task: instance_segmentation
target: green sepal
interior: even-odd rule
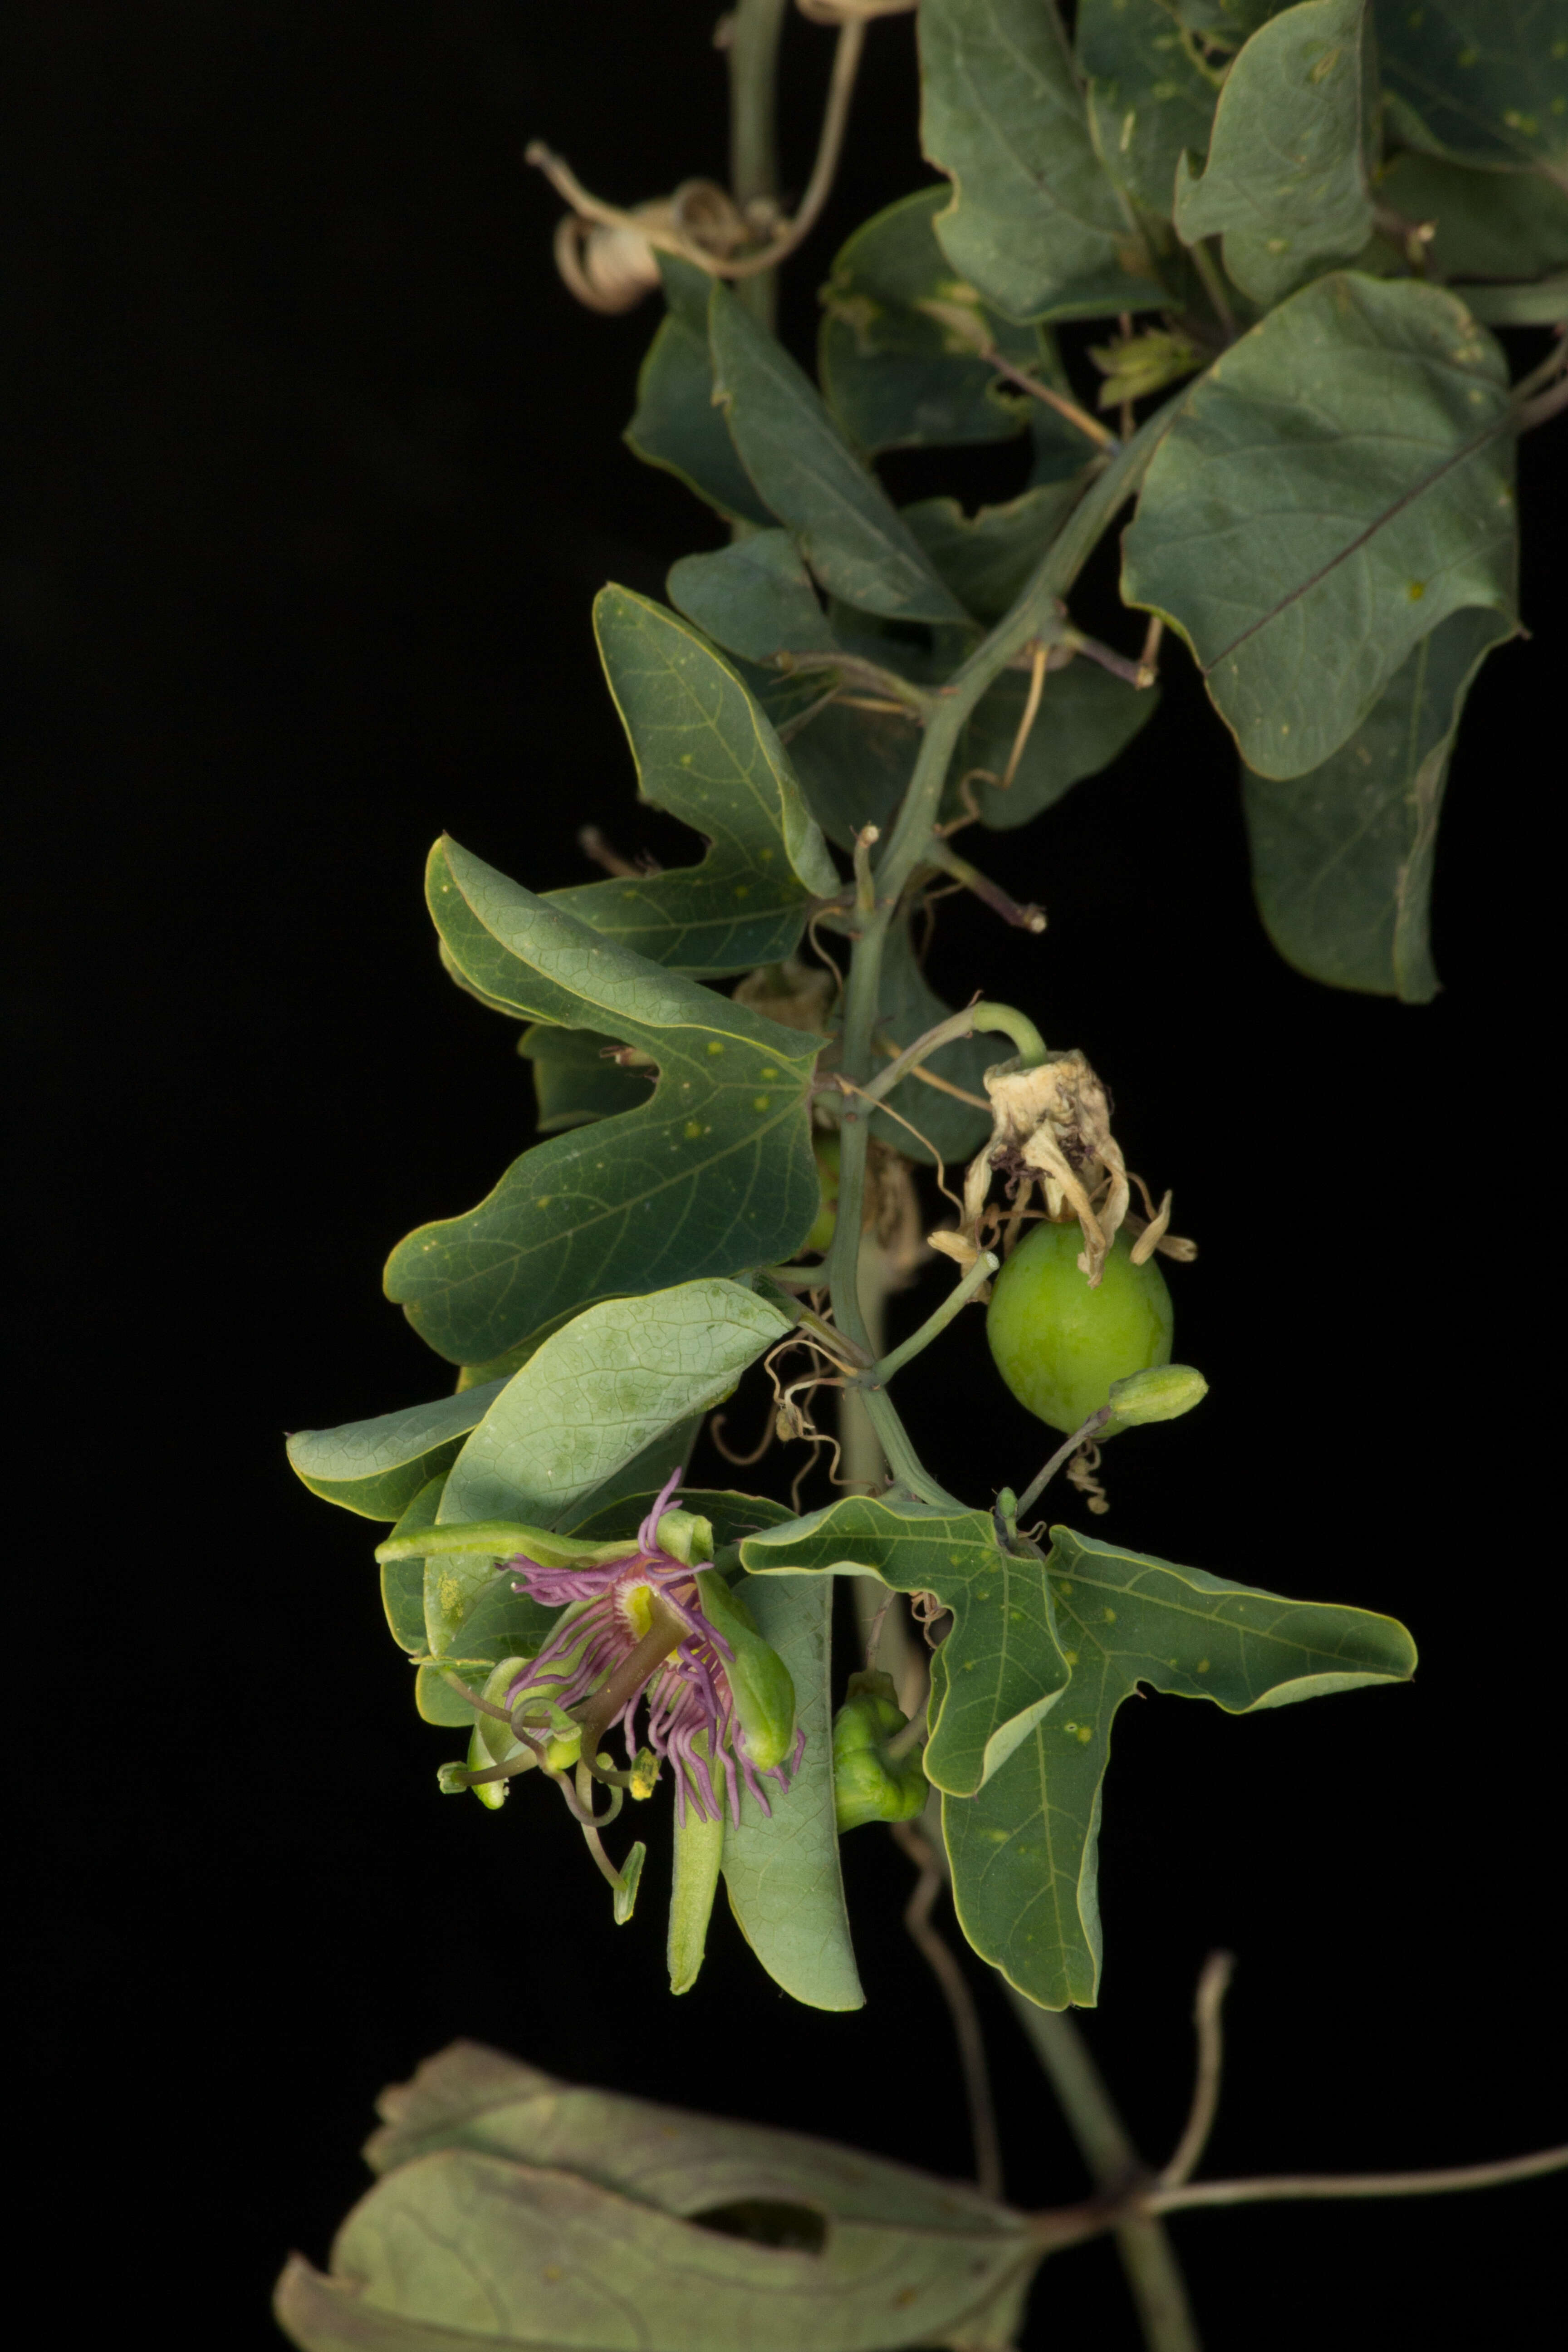
[[[751,1610],[718,1571],[700,1569],[696,1579],[702,1612],[733,1654],[724,1665],[748,1759],[759,1771],[767,1771],[788,1760],[795,1738],[795,1693],[793,1679],[781,1658],[758,1632]]]
[[[646,1843],[640,1840],[633,1844],[622,1866],[620,1881],[614,1893],[614,1919],[617,1926],[628,1924],[633,1917],[640,1879],[647,1855]]]
[[[846,1700],[834,1719],[833,1746],[836,1815],[839,1833],[873,1822],[891,1822],[917,1818],[924,1810],[931,1791],[918,1748],[895,1760],[886,1755],[887,1743],[906,1727],[909,1719],[898,1706],[890,1676],[869,1671],[850,1675]]]
[[[689,1792],[683,1817],[676,1816],[673,1842],[673,1878],[667,1946],[667,1954],[671,1992],[679,1996],[689,1990],[697,1980],[705,1951],[706,1937],[721,1871],[724,1840],[722,1810],[710,1819],[699,1814]]]
[[[411,1545],[395,1559],[383,1560],[380,1547],[375,1554],[381,1568],[381,1593],[389,1628],[398,1646],[413,1656],[422,1655],[427,1647],[424,1603],[424,1542],[416,1549]],[[393,1530],[395,1537],[411,1538],[434,1524],[445,1485],[445,1472],[422,1486]]]

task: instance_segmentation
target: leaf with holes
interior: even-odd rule
[[[928,1506],[909,1498],[850,1496],[796,1521],[743,1540],[742,1563],[752,1575],[869,1574],[904,1593],[931,1592],[953,1614],[953,1626],[937,1654],[942,1671],[933,1679],[927,1775],[937,1787],[966,1797],[984,1785],[1060,1697],[1068,1682],[1068,1667],[1053,1629],[1044,1565],[1032,1547],[1014,1553],[1005,1549],[990,1515]]]
[[[936,236],[953,268],[990,303],[1016,319],[1067,319],[1162,306],[1167,300],[1126,203],[1097,156],[1064,32],[1051,0],[923,0],[919,21],[922,84],[922,144],[929,160],[954,183],[951,202],[936,221]]]
[[[630,2311],[642,2352],[864,2352],[867,2346],[963,2345],[967,2352],[1000,2352],[1014,2340],[1039,2249],[1027,2220],[962,2185],[826,2141],[566,2084],[479,2044],[456,2042],[380,2100],[384,2123],[365,2151],[378,2179],[339,2232],[327,2275],[294,2256],[279,2282],[275,2309],[285,2333],[306,2352],[505,2352],[509,2346],[622,2352]]]
[[[489,1197],[468,1214],[416,1229],[391,1255],[385,1286],[431,1347],[458,1363],[483,1364],[595,1300],[784,1261],[808,1232],[820,1201],[805,1100],[820,1041],[788,1030],[618,946],[447,841],[437,844],[428,866],[428,898],[438,929],[459,967],[489,996],[524,1016],[606,1034],[647,1054],[659,1068],[652,1097],[642,1106],[542,1143],[515,1161]]]
[[[1485,655],[1510,633],[1508,623],[1493,613],[1472,608],[1453,615],[1415,648],[1362,727],[1321,769],[1284,782],[1244,772],[1244,801],[1258,907],[1276,948],[1297,969],[1330,984],[1397,996],[1406,1003],[1429,1003],[1439,988],[1429,944],[1429,896],[1437,824],[1454,739],[1466,696]]]
[[[1227,274],[1255,302],[1276,302],[1331,261],[1349,261],[1371,234],[1373,212],[1369,185],[1377,123],[1377,91],[1366,0],[1302,0],[1255,32],[1229,69],[1215,116],[1205,167],[1200,178],[1184,155],[1176,184],[1175,226],[1187,246],[1218,234]]]
[[[737,675],[686,622],[651,601],[611,585],[595,602],[595,625],[608,680],[637,762],[640,797],[705,835],[710,845],[699,866],[620,877],[546,893],[544,901],[591,925],[607,939],[667,968],[710,978],[728,975],[788,956],[799,941],[812,897],[835,894],[839,879],[772,725]]]
[[[1416,1663],[1414,1643],[1397,1622],[1352,1608],[1289,1600],[1056,1528],[1047,1569],[1056,1631],[1072,1672],[1067,1690],[976,1796],[945,1798],[942,1812],[958,1916],[971,1944],[1031,1999],[1046,2008],[1094,2004],[1100,1981],[1101,1945],[1096,1878],[1102,1784],[1115,1710],[1142,1685],[1175,1696],[1208,1698],[1229,1713],[1247,1714],[1330,1693],[1409,1679]]]
[[[928,563],[873,474],[847,444],[805,373],[727,289],[715,284],[709,307],[716,392],[746,468],[774,514],[795,535],[814,572],[826,588],[856,607],[902,621],[960,622],[965,615]]]
[[[1123,539],[1122,592],[1128,603],[1161,613],[1193,646],[1211,695],[1250,766],[1269,777],[1299,776],[1321,765],[1358,729],[1417,643],[1451,614],[1472,606],[1514,614],[1515,519],[1506,371],[1497,346],[1454,296],[1434,287],[1340,274],[1319,280],[1268,315],[1191,390],[1152,460],[1137,511]]]

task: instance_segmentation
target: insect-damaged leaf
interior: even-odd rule
[[[620,945],[670,969],[714,978],[784,959],[798,943],[813,894],[832,896],[839,880],[772,724],[730,667],[681,619],[649,600],[611,585],[595,602],[595,625],[606,675],[637,762],[640,796],[707,835],[710,846],[699,865],[654,874],[617,877],[546,894],[546,903],[565,909]]]
[[[565,2084],[474,2043],[454,2043],[379,2103],[386,2122],[365,2151],[380,2179],[344,2224],[326,2275],[295,2257],[280,2280],[275,2310],[287,2335],[308,2352],[448,2352],[511,2346],[625,2352],[627,2310],[635,2312],[640,2352],[858,2352],[914,2343],[996,2352],[1013,2341],[1038,2250],[1026,2220],[964,2188],[836,2144]]]
[[[742,1544],[742,1562],[752,1575],[870,1574],[903,1592],[931,1591],[953,1615],[953,1626],[936,1656],[926,1770],[935,1786],[959,1793],[971,1794],[995,1772],[1068,1685],[1068,1668],[1052,1627],[1044,1566],[1032,1549],[1015,1554],[1005,1550],[988,1514],[939,1509],[908,1499],[850,1496],[793,1523],[748,1538]]]
[[[434,1349],[458,1362],[483,1363],[595,1300],[783,1261],[809,1231],[820,1201],[805,1099],[819,1041],[788,1030],[616,945],[447,841],[432,851],[427,892],[437,927],[457,963],[490,997],[525,1016],[605,1033],[650,1055],[660,1073],[650,1099],[637,1108],[542,1143],[515,1161],[490,1195],[468,1214],[417,1229],[392,1254],[386,1288]]]
[[[1268,315],[1194,384],[1153,457],[1124,546],[1122,589],[1128,603],[1160,611],[1193,646],[1212,697],[1251,767],[1270,777],[1298,776],[1322,764],[1361,724],[1416,644],[1451,614],[1473,605],[1513,613],[1515,522],[1506,371],[1499,348],[1454,296],[1434,287],[1342,273],[1319,280]]]
[[[795,534],[809,564],[825,587],[852,605],[899,620],[940,623],[965,618],[875,478],[844,438],[815,387],[795,362],[725,288],[716,285],[709,307],[717,393],[724,404],[731,432],[751,475],[773,513]]]
[[[1114,1712],[1142,1682],[1164,1694],[1209,1698],[1229,1713],[1248,1713],[1360,1685],[1405,1680],[1415,1671],[1415,1644],[1397,1622],[1358,1610],[1289,1600],[1055,1528],[1047,1569],[1055,1626],[1072,1674],[1067,1689],[975,1797],[946,1797],[942,1810],[959,1918],[972,1945],[1030,1998],[1047,2009],[1095,2002],[1102,1955],[1096,1877],[1101,1790]]]
[[[1221,234],[1226,270],[1237,286],[1261,305],[1275,302],[1330,260],[1348,261],[1361,250],[1372,229],[1373,210],[1369,184],[1377,118],[1375,75],[1366,0],[1303,0],[1255,32],[1231,67],[1215,114],[1206,167],[1200,179],[1184,156],[1176,185],[1175,226],[1185,243]]]
[[[929,159],[954,182],[952,202],[936,221],[937,236],[953,267],[986,300],[1016,319],[1074,318],[1159,306],[1167,299],[1151,270],[1149,256],[1121,194],[1096,154],[1067,40],[1051,0],[923,0],[919,21],[922,79],[922,142]]]
[[[1472,607],[1449,617],[1414,650],[1362,726],[1320,769],[1285,781],[1244,772],[1244,801],[1258,907],[1274,944],[1286,960],[1315,980],[1426,1003],[1438,990],[1429,944],[1429,897],[1438,819],[1451,752],[1465,698],[1486,653],[1510,633],[1505,618]]]

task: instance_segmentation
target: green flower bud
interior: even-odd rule
[[[699,1570],[696,1579],[702,1612],[733,1654],[725,1670],[748,1758],[758,1771],[766,1771],[790,1760],[795,1742],[795,1694],[793,1681],[783,1661],[760,1634],[746,1605],[715,1570]]]
[[[870,1671],[850,1676],[846,1702],[836,1716],[833,1731],[834,1782],[837,1827],[840,1833],[869,1822],[894,1822],[916,1818],[924,1809],[930,1790],[918,1748],[894,1760],[886,1757],[886,1744],[906,1727],[908,1720],[897,1705],[890,1676]]]
[[[1207,1393],[1207,1381],[1193,1368],[1176,1363],[1142,1370],[1110,1384],[1108,1401],[1115,1414],[1110,1429],[1176,1418],[1193,1409]]]

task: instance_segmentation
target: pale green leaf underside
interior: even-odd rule
[[[815,574],[830,592],[860,609],[900,620],[939,623],[963,620],[963,613],[931,569],[876,478],[847,444],[806,374],[723,286],[716,283],[710,299],[710,329],[716,384],[737,449],[765,502],[795,537]]]
[[[385,1286],[430,1345],[457,1362],[482,1363],[596,1299],[783,1261],[809,1230],[820,1196],[805,1103],[817,1044],[619,947],[447,841],[432,852],[427,891],[437,928],[458,965],[489,994],[525,1016],[607,1034],[654,1056],[660,1076],[647,1104],[542,1143],[515,1161],[490,1195],[468,1214],[417,1229],[392,1254]]]
[[[731,1909],[757,1960],[785,1991],[806,2005],[837,2012],[865,2004],[855,1960],[840,1871],[832,1766],[830,1671],[832,1588],[830,1580],[773,1585],[747,1578],[738,1586],[761,1632],[784,1661],[795,1685],[797,1730],[805,1736],[800,1763],[786,1790],[766,1782],[771,1815],[765,1817],[749,1792],[742,1795],[740,1823],[726,1816],[721,1866]]]
[[[922,144],[929,160],[954,182],[952,203],[936,222],[938,239],[954,268],[994,305],[1016,319],[1068,318],[1157,306],[1166,299],[1151,273],[1142,242],[1093,148],[1083,100],[1055,10],[1036,0],[924,0],[919,22],[922,78]]]
[[[925,1753],[926,1771],[936,1786],[967,1795],[994,1773],[1067,1685],[1068,1668],[1053,1633],[1043,1565],[1034,1554],[1013,1557],[1002,1549],[993,1520],[985,1513],[937,1510],[911,1500],[850,1496],[790,1525],[748,1538],[742,1546],[742,1563],[756,1576],[868,1572],[902,1592],[932,1591],[953,1613],[954,1623],[939,1654],[942,1690],[933,1683],[931,1739]]]
[[[503,1517],[550,1528],[564,1522],[616,1473],[657,1444],[663,1433],[714,1404],[734,1386],[743,1370],[791,1327],[775,1307],[734,1282],[710,1278],[592,1306],[548,1339],[505,1389],[470,1435],[448,1475],[438,1517],[442,1524]],[[661,1467],[666,1475],[679,1465],[679,1454]]]
[[[1258,907],[1276,948],[1296,969],[1329,984],[1397,996],[1406,1003],[1428,1003],[1439,987],[1429,943],[1429,898],[1437,824],[1453,743],[1466,693],[1486,653],[1510,632],[1506,618],[1470,607],[1451,616],[1415,648],[1357,732],[1321,768],[1282,782],[1244,772],[1244,801]]]
[[[1141,1683],[1168,1695],[1209,1698],[1229,1713],[1248,1713],[1356,1686],[1407,1679],[1416,1656],[1407,1632],[1393,1620],[1342,1606],[1290,1601],[1057,1528],[1047,1569],[1057,1630],[1072,1677],[1057,1703],[976,1797],[943,1801],[943,1822],[959,1916],[971,1943],[1020,1990],[1046,2008],[1095,2002],[1101,1953],[1096,1877],[1101,1786],[1115,1710]]]
[[[1199,379],[1155,454],[1123,549],[1122,593],[1129,603],[1161,612],[1187,639],[1247,764],[1268,776],[1296,776],[1321,764],[1359,726],[1415,645],[1450,614],[1474,604],[1512,614],[1515,522],[1504,362],[1496,346],[1456,298],[1433,287],[1341,273],[1317,281],[1268,315]]]
[[[729,666],[682,620],[649,600],[612,585],[595,601],[595,625],[606,675],[637,761],[641,796],[707,836],[710,845],[699,865],[654,874],[616,877],[545,894],[545,902],[578,918],[617,944],[671,969],[707,978],[730,974],[788,956],[798,942],[812,895],[832,895],[838,877],[771,723]]]
[[[290,1465],[312,1493],[373,1519],[397,1520],[430,1479],[445,1470],[506,1382],[500,1379],[433,1402],[321,1431],[300,1431],[289,1437],[287,1451]]]

